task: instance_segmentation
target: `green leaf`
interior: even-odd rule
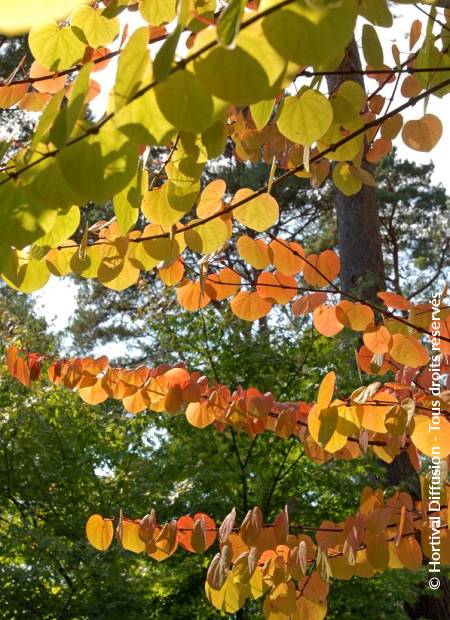
[[[180,220],[192,207],[197,196],[198,191],[193,191],[189,188],[183,189],[170,183],[166,183],[161,187],[147,192],[144,197],[142,204],[142,211],[146,218],[151,222],[165,226],[170,226]]]
[[[432,38],[426,38],[415,63],[416,68],[439,67],[448,67],[450,73],[450,56],[447,54],[442,54],[434,44]],[[428,89],[443,81],[444,77],[449,75],[441,72],[419,72],[414,75],[422,85],[424,89]],[[434,92],[434,96],[441,97],[450,92],[450,86]]]
[[[102,14],[103,16],[108,18],[115,17],[125,10],[129,5],[129,0],[109,0],[108,5],[103,9]]]
[[[277,123],[278,128],[283,135],[293,142],[304,145],[311,145],[323,136],[330,127],[333,119],[333,110],[331,105],[327,98],[321,93],[311,89],[307,89],[295,96],[288,97],[284,100],[280,114]]]
[[[275,97],[281,86],[281,82],[286,70],[286,62],[269,44],[259,24],[255,24],[239,33],[234,50],[216,47],[194,61],[195,72],[212,94],[220,99],[239,105],[248,105]],[[207,30],[198,35],[199,45],[207,42],[209,34]]]
[[[0,140],[0,160],[3,158],[10,148],[11,146],[11,142],[4,140]]]
[[[263,128],[267,124],[270,119],[273,109],[275,103],[275,99],[268,100],[263,100],[256,103],[250,106],[252,117],[255,123],[256,128],[259,130]]]
[[[90,62],[83,67],[79,73],[74,83],[72,91],[66,106],[61,109],[50,131],[50,136],[53,143],[59,148],[65,145],[69,138],[75,125],[76,121],[80,118],[85,106],[85,101],[89,86],[90,73],[92,69],[92,63]]]
[[[161,111],[170,123],[179,130],[194,133],[199,133],[206,129],[212,122],[213,104],[211,96],[206,88],[198,77],[186,70],[180,70],[175,72],[165,81],[157,86],[155,90],[157,102]]]
[[[66,209],[73,204],[77,204],[77,197],[67,184],[60,171],[53,156],[42,159],[42,155],[46,153],[51,147],[44,144],[38,144],[35,151],[24,163],[33,163],[37,161],[32,167],[22,173],[20,178],[23,185],[24,191],[28,197],[27,199],[41,209],[52,208],[58,211]]]
[[[155,90],[151,89],[141,96],[122,108],[115,116],[112,122],[122,133],[139,146],[144,144],[165,146],[177,134],[176,130],[161,112],[156,99]]]
[[[227,135],[227,128],[225,120],[219,120],[207,128],[202,134],[202,144],[206,147],[207,153],[209,159],[214,159],[218,157],[222,154],[225,147]]]
[[[70,68],[81,60],[84,54],[86,47],[84,43],[77,38],[71,28],[66,26],[62,27],[55,23],[34,27],[30,32],[28,39],[29,46],[32,53],[36,60],[43,66],[50,71],[61,71]]]
[[[177,24],[184,29],[185,28],[193,8],[192,0],[177,0],[176,5],[176,10]]]
[[[391,27],[393,23],[393,19],[388,7],[386,0],[361,0],[359,9],[359,13],[369,21],[376,26],[387,27]]]
[[[329,63],[331,59],[336,59],[335,66],[339,63],[339,59],[353,36],[357,14],[357,4],[355,0],[343,0],[336,6],[310,9],[304,2],[298,2],[276,11],[263,19],[263,29],[271,45],[285,58],[304,66],[311,65],[318,68],[324,63]]]
[[[362,44],[364,57],[368,65],[375,69],[383,68],[384,62],[383,50],[377,33],[374,27],[369,24],[364,24],[362,34]]]
[[[120,133],[116,131],[108,124],[102,128],[98,134],[91,135],[70,146],[63,148],[58,155],[56,159],[62,174],[67,183],[77,195],[80,204],[84,204],[90,200],[100,203],[104,203],[128,184],[136,169],[138,155],[136,146]]]
[[[136,224],[139,214],[139,210],[143,195],[147,189],[148,181],[148,173],[144,169],[141,162],[135,175],[127,186],[121,191],[114,196],[113,201],[114,212],[118,223],[121,234],[125,236]]]
[[[0,226],[2,243],[21,249],[29,245],[48,232],[53,227],[58,212],[50,207],[43,207],[38,203],[31,200],[28,194],[21,185],[10,179],[9,181],[0,186]],[[6,176],[1,174],[0,181],[4,180]]]
[[[2,277],[8,285],[24,293],[31,293],[45,286],[50,277],[50,272],[45,261],[39,261],[29,257],[24,252],[16,251],[11,253],[3,267]]]
[[[48,135],[47,135],[56,118],[61,111],[61,106],[65,93],[65,89],[62,89],[53,95],[53,96],[43,111],[35,128],[31,144],[31,150],[36,150],[37,145],[41,142],[47,141]]]
[[[114,99],[115,109],[118,110],[123,107],[136,92],[143,86],[144,80],[149,78],[151,65],[150,53],[148,47],[148,27],[143,27],[136,30],[131,36],[127,44],[121,53],[119,58],[115,84],[114,87]]]
[[[155,79],[161,81],[165,79],[169,73],[174,59],[176,50],[181,33],[181,28],[178,24],[173,32],[168,36],[155,56],[153,68]]]
[[[71,27],[76,36],[82,41],[95,49],[99,47],[108,45],[117,37],[120,31],[120,23],[118,17],[113,17],[109,18],[104,16],[101,11],[89,6],[82,6],[73,13],[71,17]]]
[[[229,0],[227,5],[220,15],[217,26],[217,38],[220,44],[228,48],[233,46],[239,30],[246,2],[245,0]]]
[[[56,247],[64,241],[70,238],[76,231],[80,223],[80,209],[76,206],[72,206],[64,212],[58,213],[57,217],[52,227],[48,233],[36,241],[37,246],[48,246],[52,248]]]

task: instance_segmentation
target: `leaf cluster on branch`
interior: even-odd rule
[[[218,527],[207,514],[188,515],[160,525],[153,509],[141,519],[129,519],[120,514],[115,530],[117,541],[125,549],[135,553],[147,553],[153,560],[162,561],[168,559],[180,547],[191,553],[202,554],[217,541],[220,549],[210,563],[205,587],[207,597],[214,606],[225,612],[234,613],[243,606],[247,598],[258,598],[265,595],[264,612],[267,617],[289,617],[296,620],[307,618],[324,618],[327,612],[328,578],[349,580],[352,576],[367,578],[389,569],[419,570],[424,556],[432,557],[432,540],[429,519],[440,536],[443,562],[450,563],[450,537],[448,532],[447,505],[450,489],[448,484],[443,491],[442,511],[427,514],[427,501],[414,501],[408,493],[402,492],[385,501],[382,490],[366,487],[362,494],[358,512],[341,523],[325,521],[317,529],[289,522],[288,507],[276,516],[272,524],[265,524],[262,512],[257,506],[249,510],[239,527],[236,521],[236,510],[232,510]],[[86,525],[86,535],[92,546],[101,551],[108,550],[114,535],[114,521],[97,514],[89,518]],[[427,489],[425,479],[422,488]]]

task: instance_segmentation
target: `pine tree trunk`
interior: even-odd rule
[[[337,219],[338,243],[341,262],[341,287],[344,292],[352,293],[369,300],[376,300],[376,293],[385,288],[385,273],[382,252],[382,247],[379,215],[375,188],[364,184],[358,195],[346,196],[336,189],[335,194],[335,200]],[[361,64],[358,49],[354,40],[347,48],[345,57],[340,67],[341,70],[361,69]],[[327,81],[330,92],[335,92],[341,83],[348,80],[349,76],[328,76]],[[362,75],[355,75],[349,78],[356,82],[364,89],[364,83]],[[372,166],[365,164],[364,167],[371,171]]]
[[[383,257],[380,223],[376,193],[376,188],[365,185],[358,194],[348,197],[335,188],[335,200],[339,251],[341,260],[341,288],[344,293],[351,293],[368,300],[375,300],[377,292],[385,289],[385,271]],[[412,620],[450,620],[450,590],[449,581],[442,576],[439,599],[432,593],[425,584],[413,607],[405,604],[405,611]],[[411,463],[407,454],[404,452],[386,466],[385,484],[408,490],[415,498],[419,497],[420,489],[418,476]],[[339,69],[362,69],[357,43],[353,40],[347,48],[345,56]],[[364,80],[361,75],[328,76],[327,83],[330,92],[334,92],[342,82],[352,79],[365,89]],[[371,171],[371,165],[363,164],[366,169]]]

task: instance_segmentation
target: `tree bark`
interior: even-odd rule
[[[344,292],[352,293],[369,300],[376,300],[376,293],[385,288],[385,272],[382,252],[381,229],[375,188],[364,184],[358,195],[346,196],[336,189],[335,194],[335,201],[337,220],[338,243],[341,261],[341,287]],[[361,69],[361,63],[356,42],[353,40],[347,49],[339,70]],[[341,83],[348,80],[350,76],[328,76],[327,81],[330,92],[336,91]],[[350,79],[356,82],[364,89],[364,80],[362,75],[353,75]],[[363,167],[372,172],[372,167],[366,163]]]
[[[335,188],[335,200],[339,251],[341,260],[341,271],[340,282],[343,293],[351,293],[367,300],[375,300],[377,292],[385,289],[385,274],[380,223],[376,192],[376,188],[365,185],[358,194],[348,197]],[[422,590],[414,606],[405,605],[405,611],[411,619],[450,620],[450,591],[449,582],[442,575],[440,592],[441,596],[437,598],[428,588],[428,583]],[[411,463],[407,454],[404,450],[392,463],[386,465],[385,484],[407,490],[416,498],[420,497],[420,486],[418,476]],[[354,39],[349,45],[339,69],[361,69],[360,55]],[[327,76],[327,82],[330,93],[336,91],[342,82],[350,79],[358,83],[365,90],[364,79],[362,75]],[[366,163],[362,165],[370,172],[372,167]]]

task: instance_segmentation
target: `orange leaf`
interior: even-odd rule
[[[216,179],[206,185],[201,194],[196,211],[197,217],[203,219],[220,211],[223,207],[223,197],[226,190],[226,182],[222,179]]]
[[[145,389],[139,389],[130,395],[123,398],[123,405],[125,409],[131,413],[136,414],[141,412],[148,408],[149,404],[149,400],[147,392]]]
[[[10,345],[7,349],[6,355],[7,365],[8,370],[11,376],[14,377],[16,358],[17,360],[18,349],[14,345]]]
[[[282,304],[286,304],[297,294],[297,281],[291,276],[287,276],[278,271],[274,273],[270,272],[263,272],[258,276],[256,288],[257,292],[263,299],[267,299],[275,303]]]
[[[174,386],[178,385],[183,388],[188,384],[191,378],[189,372],[184,368],[179,367],[175,367],[170,369],[164,373],[164,376],[167,381],[169,386]]]
[[[404,80],[401,87],[401,93],[404,97],[409,98],[415,97],[422,91],[423,87],[415,75],[408,75]]]
[[[97,72],[101,71],[106,68],[109,63],[111,59],[107,57],[104,61],[99,59],[104,58],[111,53],[109,49],[104,47],[101,47],[93,50],[91,57],[87,60],[91,60],[94,62],[92,72]]]
[[[367,161],[371,163],[376,163],[384,158],[391,152],[392,148],[392,141],[384,138],[379,138],[374,141],[370,147],[366,155]]]
[[[337,318],[344,326],[356,331],[364,331],[367,326],[373,321],[374,315],[372,309],[364,304],[350,302],[352,301],[342,300],[336,307],[336,314]]]
[[[314,293],[309,293],[301,297],[294,302],[292,306],[292,313],[296,316],[307,314],[312,312],[327,300],[327,294],[324,292],[312,292]]]
[[[193,402],[189,403],[186,409],[186,417],[189,423],[194,427],[203,429],[215,421],[215,417],[210,408],[208,407],[206,402]]]
[[[415,150],[423,152],[429,152],[434,148],[441,138],[443,130],[442,123],[438,117],[432,114],[425,114],[421,119],[408,121],[403,128],[402,137],[406,145]]]
[[[286,275],[294,275],[302,272],[305,264],[304,258],[305,254],[303,248],[297,242],[290,242],[278,237],[270,243],[269,247],[273,254],[273,263],[277,270]]]
[[[158,274],[163,283],[169,286],[173,286],[179,283],[183,277],[185,269],[183,260],[181,258],[177,258],[173,263],[166,267],[159,268]]]
[[[48,79],[33,82],[33,87],[39,92],[53,94],[64,88],[67,80],[67,75],[59,76],[55,74]],[[29,76],[31,78],[38,78],[52,74],[48,70],[36,61],[34,61],[30,67]]]
[[[337,320],[336,313],[336,306],[326,306],[322,305],[314,310],[313,315],[313,323],[318,332],[323,335],[329,337],[333,337],[343,329],[343,325]]]
[[[409,39],[409,47],[410,51],[413,49],[420,37],[422,29],[422,24],[419,19],[418,21],[417,19],[412,22],[410,30]]]
[[[182,390],[179,385],[169,386],[164,402],[164,407],[165,411],[172,414],[176,414],[179,410],[181,406],[183,401],[182,396]]]
[[[391,365],[381,353],[381,364],[376,363],[377,354],[369,350],[367,346],[362,346],[357,353],[357,359],[358,367],[364,372],[368,374],[381,375],[391,370],[395,371],[396,367]]]
[[[401,129],[403,125],[403,118],[401,114],[397,114],[392,117],[388,118],[381,126],[381,136],[389,140],[393,140],[397,136]]]
[[[441,460],[445,459],[450,453],[450,423],[442,416],[439,417],[439,425],[433,423],[433,419],[424,415],[415,415],[413,423],[413,429],[411,433],[411,440],[420,452],[430,457],[436,456]]]
[[[192,312],[204,307],[209,303],[211,299],[207,293],[201,291],[200,283],[188,280],[185,280],[177,289],[177,298],[180,305],[187,310]]]
[[[392,337],[387,328],[382,325],[374,325],[367,329],[363,335],[363,343],[375,354],[383,354],[388,352],[392,342]]]
[[[377,293],[378,297],[383,300],[384,304],[388,307],[400,310],[407,310],[411,308],[411,305],[409,301],[401,295],[386,291]]]
[[[235,315],[244,320],[253,321],[266,316],[270,311],[272,307],[272,302],[263,299],[255,292],[249,292],[241,291],[231,300],[230,305],[231,309]]]
[[[209,548],[215,541],[217,536],[216,525],[213,519],[204,513],[196,513],[193,517],[187,515],[178,519],[177,526],[177,535],[179,543],[188,551],[192,553],[201,553]],[[205,545],[203,551],[197,550],[195,544],[195,538],[194,534],[195,524],[203,521],[204,541]]]
[[[101,551],[105,551],[111,544],[114,532],[112,521],[109,519],[104,519],[100,514],[95,514],[90,516],[86,524],[86,535],[89,542],[93,547]]]
[[[135,553],[140,553],[144,551],[146,546],[144,541],[139,537],[140,525],[140,521],[136,521],[124,518],[121,522],[120,527],[120,541],[124,549],[130,550]]]
[[[334,251],[330,250],[326,250],[319,255],[315,254],[311,254],[306,257],[306,263],[304,267],[303,274],[306,281],[313,286],[321,287],[326,285],[330,281],[336,278],[340,271],[340,259]]]
[[[9,85],[0,86],[0,108],[9,108],[16,104],[20,100],[24,97],[28,89],[28,84],[24,83],[25,84]]]
[[[101,379],[98,379],[93,385],[86,387],[80,388],[78,391],[79,396],[87,403],[91,405],[97,405],[103,402],[108,398],[109,394],[104,387]]]
[[[211,274],[206,277],[205,289],[210,298],[219,301],[223,300],[238,292],[241,285],[241,277],[232,268],[225,268],[215,274]]]

